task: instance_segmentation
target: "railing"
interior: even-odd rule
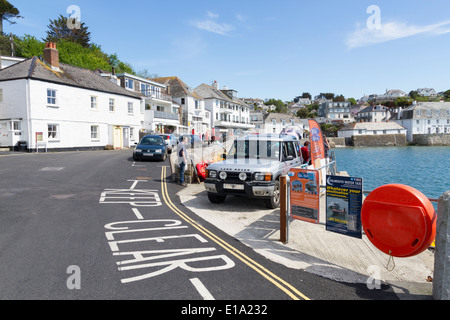
[[[163,112],[159,111],[154,111],[154,118],[164,119],[175,120],[179,120],[179,114]]]
[[[157,92],[150,90],[143,90],[140,92],[148,98],[163,100],[171,102],[172,100],[172,96],[165,93]]]

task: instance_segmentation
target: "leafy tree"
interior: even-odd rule
[[[27,34],[22,37],[18,38],[16,44],[17,42],[16,54],[17,56],[26,58],[30,58],[34,56],[42,56],[44,48],[45,48],[45,43],[39,40],[33,36]]]
[[[80,44],[82,47],[87,48],[90,46],[91,37],[87,27],[84,23],[80,23],[80,28],[68,28],[68,18],[61,15],[58,19],[50,20],[50,25],[48,25],[47,36],[45,40],[47,42],[59,42],[60,40],[64,40]]]
[[[341,94],[341,95],[334,97],[333,100],[335,102],[344,102],[346,101],[345,97]]]
[[[17,22],[11,21],[11,19],[16,18],[22,18],[18,9],[6,0],[0,0],[0,34],[3,34],[3,20],[7,21],[11,24],[15,24]]]
[[[418,91],[412,90],[414,91],[410,91],[409,96],[410,98],[415,99],[418,97]]]
[[[397,98],[395,102],[398,105],[396,106],[403,107],[407,107],[412,105],[412,103],[411,99],[404,97],[400,97],[398,98]]]
[[[354,98],[349,98],[346,100],[352,104],[350,105],[356,105],[357,103],[356,99]]]
[[[449,100],[450,98],[450,90],[448,90],[443,93],[445,100]]]

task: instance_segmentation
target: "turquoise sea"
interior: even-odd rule
[[[335,153],[338,171],[347,171],[350,176],[363,178],[363,187],[365,191],[370,191],[376,188],[387,184],[396,183],[404,184],[412,187],[420,191],[431,199],[437,199],[445,192],[450,190],[450,147],[408,146],[406,147],[346,148],[336,148],[331,150]]]

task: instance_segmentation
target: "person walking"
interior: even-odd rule
[[[301,149],[302,156],[303,160],[303,164],[308,164],[310,160],[310,152],[309,148],[310,142],[308,141],[306,141]]]
[[[185,182],[185,176],[184,178],[186,166],[188,162],[187,160],[188,158],[186,145],[187,141],[187,136],[183,136],[181,142],[178,146],[178,161],[180,169],[180,173],[179,184],[183,186],[188,186]]]

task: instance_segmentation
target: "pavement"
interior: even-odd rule
[[[262,200],[233,197],[228,197],[222,205],[216,205],[209,202],[203,183],[190,185],[178,193],[182,204],[187,208],[202,218],[248,246],[268,259],[294,269],[303,270],[310,273],[341,282],[367,284],[372,286],[376,284],[375,279],[381,280],[381,283],[390,285],[400,299],[409,300],[424,300],[432,299],[432,283],[428,280],[433,277],[434,269],[434,252],[431,248],[416,256],[408,258],[393,258],[380,251],[363,234],[363,240],[327,231],[326,232],[323,213],[319,224],[315,224],[297,220],[291,220],[289,224],[288,240],[287,244],[280,243],[280,210],[267,210]]]

